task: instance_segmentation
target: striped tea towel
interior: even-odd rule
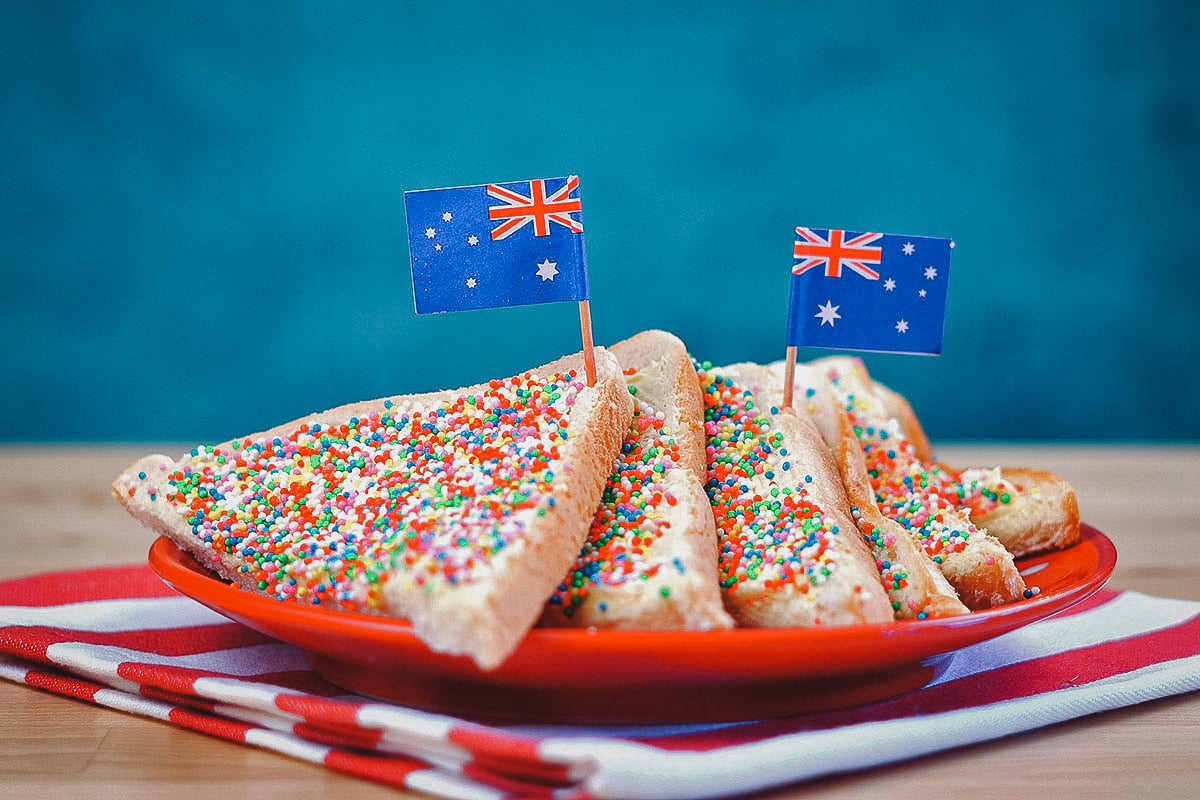
[[[344,693],[313,674],[300,650],[230,621],[166,587],[145,565],[41,575],[0,584],[0,677],[323,765],[333,770],[442,797],[481,800],[538,797],[572,800],[588,798],[691,798],[736,796],[834,773],[862,769],[1003,736],[1102,711],[1200,689],[1200,603],[1104,590],[1067,612],[956,653],[946,671],[927,687],[891,700],[849,710],[737,724],[641,727],[499,726],[425,712]]]

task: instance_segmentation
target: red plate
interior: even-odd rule
[[[216,577],[166,538],[157,539],[149,553],[149,565],[170,586],[219,613],[260,632],[301,647],[319,676],[345,689],[399,703],[462,716],[565,722],[622,723],[729,721],[785,716],[855,706],[892,697],[925,685],[946,667],[954,650],[986,640],[1065,610],[1102,588],[1116,564],[1116,551],[1110,539],[1084,524],[1080,543],[1068,549],[1017,560],[1028,584],[1042,590],[1034,599],[954,618],[824,628],[740,629],[707,632],[534,629],[506,662],[493,672],[481,672],[469,658],[435,653],[423,644],[404,621],[283,602],[244,591]]]

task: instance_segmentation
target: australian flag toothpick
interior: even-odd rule
[[[564,301],[587,301],[588,295],[579,177],[567,177],[405,192],[405,204],[416,312],[420,314]]]
[[[791,347],[802,346],[885,352],[936,354],[941,352],[951,255],[954,244],[951,239],[797,227],[790,294],[787,344]]]

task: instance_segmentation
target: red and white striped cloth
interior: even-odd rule
[[[1105,590],[1065,613],[958,652],[945,673],[925,688],[889,701],[851,710],[742,724],[612,728],[561,726],[491,726],[348,695],[314,675],[300,651],[233,623],[167,588],[145,565],[36,576],[0,584],[0,678],[278,752],[365,779],[451,798],[487,800],[539,797],[561,800],[735,796],[839,772],[861,769],[1003,736],[1102,711],[1200,689],[1200,603]]]

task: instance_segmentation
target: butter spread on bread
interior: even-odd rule
[[[631,420],[633,404],[616,357],[597,348],[595,385],[586,386],[579,353],[513,377],[455,390],[353,403],[219,445],[199,447],[178,460],[156,454],[139,460],[116,479],[112,490],[132,515],[194,555],[201,563],[244,588],[281,600],[396,617],[410,621],[415,634],[436,651],[469,656],[485,671],[502,664],[531,626],[581,548],[605,483]]]

